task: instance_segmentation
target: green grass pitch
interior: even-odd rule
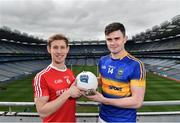
[[[179,83],[175,81],[171,80],[155,75],[151,73],[147,73],[147,84],[145,97],[145,101],[157,101],[176,100],[180,100],[180,95],[179,97],[180,89],[180,83]],[[31,76],[6,84],[0,84],[0,101],[3,102],[33,102],[33,101],[32,80],[35,75],[31,75]],[[180,106],[155,106],[157,107],[151,106],[143,107],[138,110],[139,112],[150,111],[176,111],[180,111]],[[76,76],[79,72],[84,71],[90,71],[97,75],[97,67],[95,66],[73,66],[72,69]],[[83,107],[78,106],[77,108],[77,112],[98,112],[98,108],[96,107]],[[31,112],[35,111],[35,107],[12,107],[13,112],[14,111],[27,111]],[[4,107],[0,106],[0,111],[9,111],[8,107]],[[87,101],[85,98],[81,98],[77,101]]]

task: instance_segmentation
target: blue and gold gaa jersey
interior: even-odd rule
[[[127,97],[131,96],[131,91],[130,86],[134,86],[145,87],[145,71],[143,63],[139,60],[126,52],[125,56],[123,58],[119,59],[112,59],[110,55],[104,56],[100,58],[99,65],[100,77],[102,84],[102,93],[105,97],[110,98],[120,98]],[[109,105],[101,104],[100,109],[100,117],[104,120],[108,122],[135,122],[136,120],[136,109],[125,108],[121,108]]]

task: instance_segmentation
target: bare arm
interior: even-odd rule
[[[48,102],[49,98],[48,96],[38,97],[40,98],[34,98],[34,99],[36,106],[37,112],[39,113],[40,117],[42,117],[43,118],[48,116],[55,112],[56,110],[64,104],[69,97],[78,97],[82,94],[81,93],[77,88],[78,87],[72,86],[70,88],[57,98],[55,100]]]
[[[95,101],[100,102],[107,105],[111,105],[119,107],[128,108],[137,108],[141,107],[144,99],[145,88],[143,87],[137,87],[133,86],[132,88],[131,86],[132,96],[118,99],[107,98],[103,96],[103,95],[98,92],[96,92],[96,95],[92,96],[88,96],[88,98]]]
[[[98,82],[98,86],[101,86],[102,84],[100,77],[97,77]]]

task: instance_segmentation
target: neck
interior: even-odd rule
[[[61,70],[65,70],[66,69],[66,65],[63,63],[57,64],[59,63],[52,63],[54,62],[51,63],[53,67],[54,66],[56,68],[60,69]]]
[[[119,52],[117,53],[111,53],[112,58],[115,59],[120,59],[124,58],[127,54],[126,50],[124,49]]]

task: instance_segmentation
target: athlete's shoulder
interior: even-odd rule
[[[128,55],[128,57],[130,60],[131,61],[129,66],[132,66],[130,67],[136,69],[136,73],[138,73],[138,69],[140,73],[141,71],[141,75],[142,73],[145,77],[146,70],[143,62],[137,58],[131,55]]]
[[[49,66],[48,66],[39,72],[37,73],[35,77],[37,77],[41,75],[41,76],[47,73],[51,68],[50,64]]]
[[[143,62],[139,59],[135,57],[132,55],[128,54],[127,56],[128,60],[134,64],[139,64],[139,63],[143,64]]]
[[[104,56],[103,56],[99,59],[101,60],[105,60],[110,59],[110,55],[106,55]]]

